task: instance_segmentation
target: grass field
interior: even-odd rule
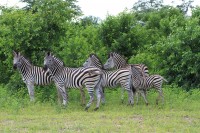
[[[60,106],[54,102],[48,102],[42,103],[38,101],[34,103],[28,102],[28,98],[23,99],[17,98],[6,98],[0,94],[0,132],[70,132],[124,132],[135,132],[139,133],[152,132],[157,132],[196,133],[200,131],[200,90],[196,89],[188,92],[186,92],[179,88],[171,87],[164,87],[165,105],[160,104],[155,106],[155,101],[157,94],[155,91],[150,91],[148,94],[149,106],[145,106],[143,99],[140,99],[139,105],[127,106],[126,103],[121,104],[120,97],[120,90],[106,90],[106,105],[101,105],[98,111],[93,111],[96,103],[92,105],[88,112],[84,111],[84,107],[80,106],[79,93],[81,93],[77,90],[71,90],[69,95],[71,98],[68,107],[64,108]],[[127,95],[124,99],[127,100]]]

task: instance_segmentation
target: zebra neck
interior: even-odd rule
[[[63,69],[62,67],[55,67],[53,68],[48,68],[52,71],[52,75],[57,75],[61,74],[61,73]]]
[[[117,69],[124,68],[129,64],[118,64],[116,67]]]
[[[114,63],[117,69],[123,68],[127,66],[128,65],[125,60],[120,61],[114,60]]]
[[[18,69],[22,75],[23,77],[27,75],[29,73],[30,73],[32,66],[30,65],[25,64],[23,65]]]

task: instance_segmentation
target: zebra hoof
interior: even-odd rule
[[[89,107],[85,107],[85,111],[88,111]]]
[[[150,103],[146,103],[146,106],[150,105],[148,104]]]
[[[158,100],[156,100],[156,105],[158,105]]]
[[[67,105],[65,105],[61,104],[61,108],[63,109],[67,109]]]
[[[100,108],[98,107],[97,107],[93,110],[96,111]]]
[[[129,106],[133,107],[135,105],[132,103],[128,103],[127,106]]]
[[[87,104],[79,104],[83,107]]]

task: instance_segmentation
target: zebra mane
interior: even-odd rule
[[[33,65],[31,61],[26,57],[25,56],[20,54],[22,60],[31,65],[32,66]],[[18,53],[19,53],[19,52],[18,51]]]
[[[133,65],[131,65],[131,70],[135,72],[137,75],[138,76],[141,78],[142,76],[143,78],[143,73],[142,72],[137,69],[139,68],[137,68]]]
[[[123,61],[124,65],[127,65],[127,60],[121,55],[116,52],[110,52],[109,54],[109,58],[112,57],[116,57],[121,60],[122,63]]]
[[[54,55],[51,56],[57,61],[63,64],[61,65],[64,66],[65,66],[64,62],[60,59]]]
[[[96,58],[100,64],[101,65],[101,69],[105,70],[103,64],[97,55],[93,53],[91,53],[89,57],[92,58]]]

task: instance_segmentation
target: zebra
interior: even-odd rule
[[[137,91],[139,91],[143,97],[146,103],[147,106],[148,104],[148,102],[146,98],[146,93],[147,89],[151,88],[155,88],[158,92],[159,94],[156,100],[156,104],[158,104],[158,100],[159,100],[161,96],[162,100],[162,103],[164,103],[164,100],[162,88],[163,81],[168,82],[165,78],[160,75],[152,75],[145,77],[144,78],[142,72],[137,69],[134,65],[131,65],[132,73],[133,85]],[[137,98],[137,104],[138,102],[138,96]]]
[[[110,52],[107,60],[103,67],[106,69],[114,68],[118,69],[128,67],[126,66],[134,65],[134,67],[136,67],[139,71],[143,72],[141,73],[143,77],[148,77],[149,75],[148,67],[146,65],[142,64],[128,64],[126,60],[119,54],[115,52]],[[136,91],[137,102],[135,103],[138,103],[138,92]],[[122,97],[124,94],[123,89],[122,91]],[[142,93],[144,93],[140,91],[138,91]],[[144,94],[140,94],[142,95]]]
[[[129,68],[123,68],[116,70],[112,71],[108,71],[104,69],[102,64],[100,60],[97,56],[98,55],[91,53],[93,54],[90,54],[88,59],[84,62],[83,66],[87,68],[88,67],[94,66],[101,69],[103,74],[102,76],[101,83],[101,87],[115,87],[120,84],[128,93],[128,101],[130,105],[133,105],[134,103],[132,83],[131,77],[130,73],[131,74],[130,70],[127,69]],[[123,101],[123,96],[121,98]]]
[[[48,68],[53,76],[53,78],[54,82],[61,95],[63,99],[63,105],[66,105],[68,100],[67,100],[65,87],[66,88],[82,88],[85,86],[87,89],[90,96],[90,99],[85,108],[85,110],[88,110],[94,99],[94,91],[96,91],[97,101],[96,107],[94,110],[100,109],[99,108],[99,104],[101,99],[100,82],[101,76],[102,74],[100,69],[94,67],[84,68],[75,68],[65,67],[63,62],[55,56],[50,52],[47,52],[47,53],[44,58],[44,68],[45,72]]]
[[[119,54],[115,52],[110,52],[107,60],[105,64],[104,63],[104,68],[107,69],[116,67],[114,68],[118,69],[123,68],[129,65],[133,65],[141,71],[144,77],[149,76],[149,74],[148,67],[146,65],[142,64],[128,64],[126,60]]]
[[[34,85],[50,85],[52,82],[53,78],[49,71],[44,71],[42,67],[34,66],[30,63],[30,61],[23,56],[20,52],[14,51],[13,52],[13,67],[14,69],[18,69],[21,74],[23,82],[25,83],[28,89],[28,92],[30,97],[30,101],[35,101],[34,92]],[[85,97],[84,92],[81,88],[80,90],[81,94],[81,104],[85,104]],[[58,95],[59,97],[59,93],[58,91]]]
[[[29,60],[28,60],[19,52],[13,51],[13,57],[14,55],[13,62],[13,67],[14,69],[18,69],[21,74],[23,82],[25,83],[28,89],[28,92],[30,97],[30,101],[34,101],[35,100],[34,95],[34,85],[49,85],[52,81],[52,76],[48,71],[44,72],[42,67],[35,66],[31,64]]]

